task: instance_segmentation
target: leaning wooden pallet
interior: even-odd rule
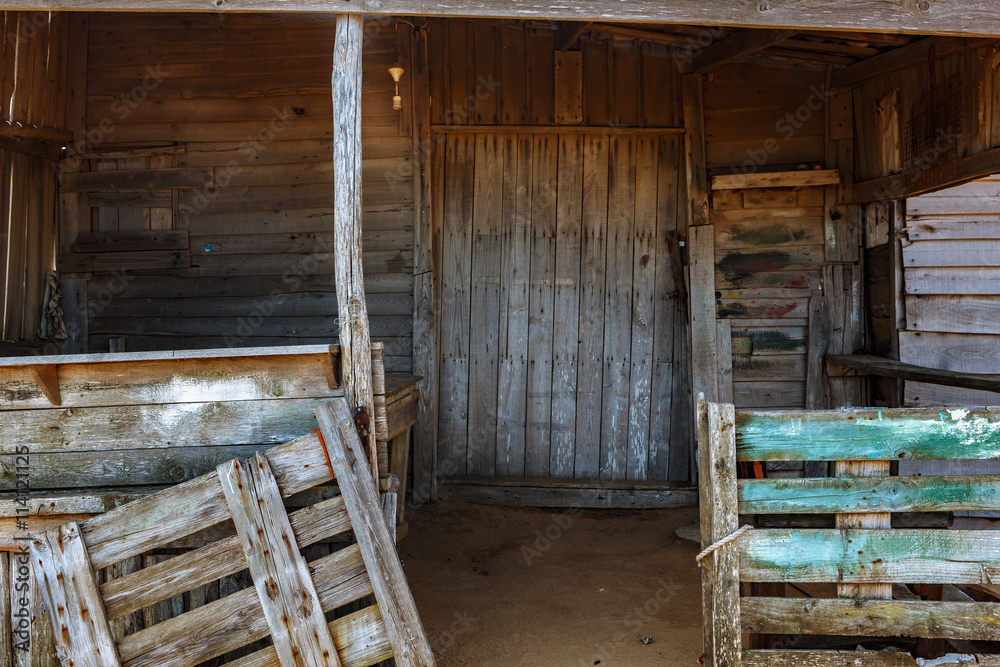
[[[34,539],[31,546],[32,563],[42,585],[61,663],[78,667],[180,667],[199,664],[270,635],[273,646],[226,664],[242,667],[293,666],[363,667],[394,657],[399,667],[421,667],[435,664],[382,511],[350,409],[339,397],[315,410],[321,430],[242,461],[229,461],[211,473],[82,522],[70,522]],[[250,571],[254,586],[114,641],[108,621],[245,569]],[[99,586],[94,571],[220,524],[234,526],[236,534]],[[288,514],[281,500],[335,478],[342,494]],[[308,564],[301,554],[303,547],[348,531],[353,531],[357,542]],[[325,614],[373,594],[377,604],[327,622]]]
[[[877,513],[943,512],[1000,509],[1000,477],[991,475],[908,477],[866,476],[799,479],[738,479],[736,473],[737,461],[835,461],[855,464],[905,460],[993,459],[1000,457],[1000,411],[993,409],[863,409],[830,411],[736,412],[732,405],[698,402],[698,429],[701,472],[701,503],[705,652],[704,664],[716,667],[847,666],[888,667],[1000,665],[1000,657],[968,642],[1000,642],[1000,603],[974,601],[955,586],[995,590],[1000,578],[1000,532],[983,530],[895,529],[840,520]],[[963,650],[926,662],[906,652],[811,650],[743,650],[743,633],[848,637],[948,639]],[[740,597],[740,583],[836,584],[836,598]],[[739,517],[763,514],[837,515],[836,528],[751,529],[739,525]],[[940,584],[954,591],[948,600],[892,599],[900,584]]]

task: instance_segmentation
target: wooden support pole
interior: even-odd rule
[[[735,408],[730,404],[705,403],[704,396],[699,395],[697,403],[697,424],[700,471],[701,543],[703,549],[733,534],[739,528],[737,492]],[[705,667],[740,667],[742,651],[740,616],[739,541],[733,541],[717,549],[702,561],[703,622]]]
[[[435,234],[431,206],[431,156],[434,148],[431,124],[428,30],[417,30],[412,45],[412,68],[414,157],[417,167],[414,173],[414,301],[413,362],[414,374],[423,377],[419,384],[419,417],[415,429],[412,495],[414,502],[426,502],[436,498],[436,473],[438,430],[438,394],[439,326],[436,302],[438,264],[435,251]]]
[[[361,81],[362,77],[363,19],[362,14],[337,14],[332,83],[334,132],[333,153],[334,175],[334,234],[335,274],[340,325],[339,335],[345,392],[352,412],[362,408],[368,417],[368,450],[371,470],[377,485],[378,477],[378,459],[374,433],[374,410],[370,332],[366,305],[362,261],[362,191]]]

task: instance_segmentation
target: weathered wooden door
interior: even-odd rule
[[[436,210],[442,251],[439,470],[443,475],[672,480],[690,479],[690,416],[684,306],[676,289],[668,239],[678,226],[678,165],[682,136],[608,129],[604,131],[520,134],[447,133],[435,152]]]

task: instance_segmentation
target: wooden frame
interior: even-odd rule
[[[1000,508],[997,476],[887,478],[889,460],[986,459],[1000,455],[1000,410],[884,409],[801,412],[735,412],[733,405],[700,402],[698,406],[699,444],[703,478],[701,518],[703,546],[707,548],[737,532],[739,515],[778,514],[836,514],[836,528],[756,529],[713,550],[703,562],[705,665],[917,666],[911,654],[828,651],[744,650],[741,633],[942,638],[995,641],[1000,638],[1000,603],[893,600],[890,583],[990,586],[1000,573],[1000,537],[993,531],[917,529],[892,529],[873,520],[891,513],[991,510]],[[839,478],[736,480],[737,461],[836,460]],[[740,582],[837,583],[839,599],[762,597],[740,597]],[[951,656],[933,664],[962,666],[970,656]],[[1000,664],[1000,655],[976,655],[974,664]]]

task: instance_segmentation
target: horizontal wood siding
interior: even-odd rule
[[[73,179],[88,189],[93,232],[173,229],[189,233],[190,266],[167,271],[95,275],[88,285],[89,349],[104,352],[110,339],[124,336],[128,350],[144,350],[334,342],[338,331],[332,248],[333,208],[331,76],[334,16],[283,16],[145,15],[95,14],[90,16],[86,115],[89,131],[102,139],[95,151],[128,145],[180,145],[144,156],[91,159],[89,171]],[[407,372],[412,369],[413,155],[410,110],[392,111],[393,82],[386,69],[399,59],[394,20],[367,23],[364,52],[363,129],[364,265],[373,339],[385,342],[388,370]],[[409,96],[408,71],[400,91]]]
[[[907,200],[906,238],[903,243],[903,257],[906,317],[906,331],[899,333],[900,358],[903,362],[953,371],[992,374],[1000,373],[1000,294],[995,279],[1000,271],[1000,248],[994,247],[1000,234],[1000,178],[990,178]],[[907,381],[905,385],[905,401],[911,405],[1000,405],[1000,393],[937,386]]]

